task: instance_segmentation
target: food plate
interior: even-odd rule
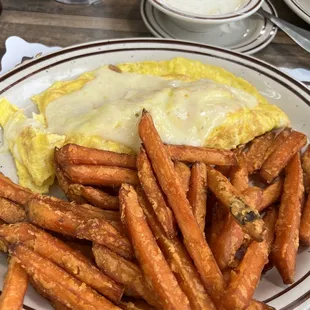
[[[128,39],[124,40],[101,41],[73,46],[28,62],[0,77],[0,95],[5,97],[16,105],[25,109],[29,116],[35,109],[29,98],[33,95],[39,93],[56,81],[70,79],[86,71],[92,70],[103,64],[115,64],[123,62],[129,62],[147,60],[164,60],[179,56],[185,57],[222,67],[247,80],[258,88],[261,93],[272,103],[277,105],[289,115],[293,127],[310,136],[310,110],[309,106],[310,98],[310,90],[300,83],[268,64],[247,56],[216,47],[187,42],[158,39]],[[308,249],[300,247],[297,264],[296,282],[290,286],[285,286],[277,272],[273,270],[264,276],[255,294],[255,298],[266,302],[277,309],[287,310],[292,309],[310,309],[310,254]],[[50,305],[39,296],[30,288],[25,300],[25,309],[52,309]],[[7,154],[0,154],[0,171],[17,182],[16,171],[11,156]],[[0,286],[2,287],[3,277],[7,269],[6,256],[0,255]]]
[[[310,24],[310,2],[307,0],[284,0],[287,5],[300,17],[309,24]]]

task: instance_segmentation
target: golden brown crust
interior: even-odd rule
[[[290,284],[294,282],[295,269],[297,252],[299,244],[299,233],[301,213],[301,207],[303,199],[303,195],[304,191],[302,171],[299,152],[290,160],[290,161],[285,170],[286,175],[285,177],[282,196],[279,211],[279,215],[276,227],[276,236],[273,247],[272,256],[274,263],[282,277],[284,284]]]
[[[189,189],[190,180],[191,176],[191,169],[184,163],[179,161],[175,161],[174,163],[174,167],[178,176],[179,176],[181,183],[184,189],[185,193],[188,193]]]
[[[12,202],[4,198],[0,197],[0,219],[1,219],[5,222],[11,224],[19,222],[22,222],[26,220],[26,213],[23,207]]]
[[[234,166],[231,167],[230,176],[230,181],[233,186],[240,192],[242,192],[248,188],[249,186],[248,170],[247,165],[247,159],[245,153],[241,152],[238,156],[238,165]]]
[[[305,205],[303,209],[301,219],[300,230],[299,234],[300,242],[305,245],[310,246],[310,196],[309,194]]]
[[[279,201],[280,198],[282,193],[283,183],[283,179],[280,179],[278,180],[263,190],[261,206],[260,204],[258,211],[261,212],[266,209],[266,208]]]
[[[304,153],[302,157],[302,162],[303,174],[305,190],[305,191],[308,195],[310,191],[310,145],[309,145]]]
[[[156,309],[145,302],[141,300],[129,300],[127,301],[122,301],[119,306],[124,310],[154,310]]]

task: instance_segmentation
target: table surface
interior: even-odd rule
[[[19,36],[30,42],[37,42],[52,46],[67,46],[79,43],[103,39],[152,36],[144,24],[141,18],[139,4],[139,0],[100,0],[91,6],[67,5],[59,3],[54,0],[2,0],[3,10],[0,20],[0,57],[5,53],[4,43],[7,38],[14,35]],[[310,54],[301,48],[284,33],[279,31],[272,43],[262,50],[253,56],[264,60],[278,67],[287,68],[301,68],[310,70]],[[301,19],[286,6],[283,0],[272,0],[278,12],[280,17],[296,25],[304,28],[310,30],[310,26]]]

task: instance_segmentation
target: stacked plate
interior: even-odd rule
[[[306,22],[309,24],[310,24],[310,1],[308,0],[284,0],[289,7],[301,18]]]
[[[266,11],[277,16],[277,12],[269,0],[248,0],[216,1],[217,5],[214,5],[214,1],[197,1],[186,2],[179,0],[141,0],[141,15],[146,25],[152,34],[157,37],[178,39],[213,45],[248,54],[252,54],[258,52],[270,43],[276,35],[277,27],[262,16],[256,12],[261,7]],[[199,7],[199,3],[204,3],[204,6]]]

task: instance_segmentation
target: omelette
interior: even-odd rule
[[[277,107],[269,103],[252,85],[222,68],[179,57],[165,61],[152,61],[118,64],[121,73],[111,70],[107,65],[83,74],[74,80],[68,81],[58,81],[45,91],[32,97],[32,101],[37,105],[39,112],[29,119],[19,110],[4,99],[0,100],[0,125],[4,128],[5,140],[15,160],[20,184],[41,193],[46,192],[54,180],[53,157],[54,146],[60,147],[67,143],[75,143],[85,146],[125,153],[134,153],[139,150],[140,142],[137,129],[143,107],[148,110],[164,143],[231,149],[273,129],[289,126],[289,120],[285,113]]]

